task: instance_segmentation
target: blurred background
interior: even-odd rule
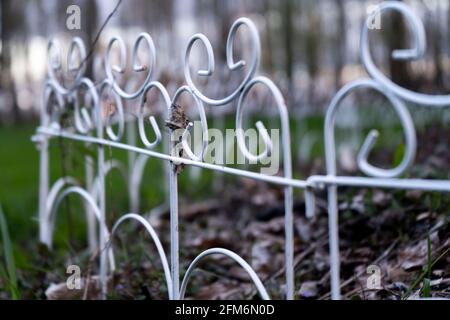
[[[260,73],[268,75],[279,85],[286,96],[291,113],[315,113],[322,112],[330,98],[341,85],[365,74],[358,57],[360,30],[370,6],[378,1],[332,0],[307,1],[291,0],[263,0],[254,2],[242,0],[221,1],[209,0],[136,0],[123,1],[103,31],[95,50],[102,53],[112,35],[122,35],[130,44],[142,30],[151,33],[157,49],[157,70],[164,74],[181,77],[182,53],[189,37],[199,31],[207,35],[215,48],[217,65],[222,66],[224,61],[226,37],[233,21],[238,17],[247,16],[257,24],[262,42],[262,62]],[[58,38],[66,49],[71,37],[81,36],[89,50],[99,29],[116,5],[116,1],[17,0],[1,0],[1,48],[0,123],[5,124],[17,123],[35,118],[42,85],[46,75],[46,50],[49,39]],[[393,48],[408,46],[408,32],[399,17],[388,17],[382,21],[382,30],[372,32],[377,47],[373,53],[379,64],[398,83],[412,88],[430,92],[445,92],[449,87],[448,71],[450,67],[448,55],[450,48],[450,6],[448,0],[435,0],[419,1],[407,1],[420,16],[426,28],[428,48],[427,55],[428,59],[412,65],[390,60],[389,55]],[[81,8],[81,31],[66,29],[67,9],[73,3]],[[98,55],[91,64],[100,66],[102,56]]]
[[[300,176],[322,171],[323,167],[323,116],[330,100],[343,85],[355,79],[367,76],[359,58],[359,39],[361,30],[368,12],[378,1],[332,0],[305,1],[295,0],[228,1],[200,0],[69,1],[63,0],[1,0],[0,111],[0,163],[2,168],[20,165],[15,154],[26,153],[22,158],[35,159],[37,154],[29,140],[38,121],[43,85],[46,78],[48,60],[47,47],[50,39],[57,39],[62,46],[63,79],[68,77],[64,70],[70,41],[74,37],[82,37],[89,54],[86,75],[98,83],[105,78],[104,53],[110,39],[115,36],[123,36],[129,51],[139,33],[146,31],[152,36],[156,49],[156,65],[153,69],[153,79],[163,83],[171,95],[184,83],[183,57],[188,40],[195,33],[204,33],[210,40],[215,51],[216,71],[211,77],[198,77],[194,71],[205,66],[205,54],[200,45],[194,45],[191,56],[191,68],[194,80],[207,95],[218,98],[232,92],[245,75],[245,71],[229,72],[226,67],[225,45],[230,27],[237,18],[246,16],[254,21],[260,34],[262,51],[261,64],[257,73],[268,76],[279,86],[286,100],[292,122],[291,127],[295,169]],[[390,54],[394,49],[410,47],[409,31],[400,15],[389,13],[382,16],[380,29],[370,30],[372,54],[379,68],[395,82],[407,88],[420,92],[446,94],[450,87],[450,2],[446,0],[404,1],[419,15],[426,29],[427,49],[425,58],[413,62],[392,60]],[[381,137],[377,146],[387,152],[388,166],[395,158],[395,152],[402,154],[403,138],[397,117],[384,98],[365,90],[350,95],[344,108],[340,110],[337,123],[341,130],[341,163],[347,171],[355,170],[354,156],[369,129],[376,128],[381,129]],[[279,128],[277,111],[266,91],[257,88],[248,103],[245,127],[253,126],[253,120],[263,117],[268,128]],[[450,113],[409,105],[417,128],[448,124]],[[206,108],[211,128],[234,127],[235,102],[222,108]],[[249,60],[251,47],[246,31],[243,27],[236,38],[235,55]],[[67,22],[71,15],[66,11],[73,3],[80,8],[80,30],[69,30]],[[127,72],[118,79],[124,88],[133,88],[143,80],[141,75]],[[9,179],[6,173],[0,174],[0,188],[5,188],[5,194],[18,180],[12,169]],[[31,163],[27,168],[16,170],[20,173],[30,170],[24,177],[36,177],[37,164]],[[127,102],[126,113],[134,114],[138,105],[135,100]],[[144,48],[140,52],[140,61],[146,61],[148,54]],[[113,47],[113,59],[117,58],[117,46]]]
[[[50,281],[60,281],[64,274],[58,264],[67,259],[86,264],[89,256],[78,257],[76,249],[85,248],[85,219],[72,213],[83,210],[81,204],[73,200],[65,208],[55,236],[57,245],[65,249],[51,256],[36,249],[37,229],[36,217],[38,196],[38,153],[31,139],[39,122],[43,86],[47,72],[47,47],[50,39],[59,39],[63,51],[62,58],[64,65],[70,40],[76,36],[81,37],[91,55],[87,62],[87,76],[97,81],[104,79],[103,55],[112,36],[121,35],[130,49],[139,33],[148,32],[155,42],[157,61],[152,78],[163,83],[171,95],[184,83],[183,57],[186,44],[193,33],[204,33],[213,45],[217,68],[213,77],[193,78],[207,94],[217,98],[234,91],[245,72],[230,73],[226,68],[225,44],[230,27],[237,18],[245,16],[254,21],[260,33],[262,53],[258,74],[266,75],[278,85],[286,100],[290,115],[294,170],[295,178],[304,178],[315,173],[324,174],[323,127],[324,114],[331,99],[342,86],[353,80],[367,76],[359,57],[359,36],[369,8],[381,2],[373,0],[230,0],[226,1],[214,0],[0,0],[1,49],[0,54],[0,202],[11,228],[18,268],[22,270],[22,297],[41,298]],[[249,227],[244,238],[259,232],[275,232],[282,243],[281,221],[283,196],[279,189],[267,187],[189,167],[180,177],[180,214],[184,220],[195,217],[200,208],[224,213],[215,220],[210,217],[198,224],[182,225],[183,238],[193,248],[224,243],[233,247],[236,225]],[[418,92],[450,94],[450,0],[404,0],[424,22],[427,38],[426,57],[417,61],[397,61],[390,58],[393,49],[410,47],[410,35],[402,17],[396,14],[383,14],[380,30],[370,30],[372,54],[379,68],[396,83]],[[381,134],[371,159],[377,166],[392,167],[401,161],[404,151],[404,143],[401,126],[392,108],[382,96],[365,90],[349,95],[339,113],[337,124],[338,158],[341,172],[357,175],[356,154],[368,131],[373,128],[380,129]],[[418,155],[414,168],[407,176],[449,179],[450,112],[408,104],[418,131]],[[51,181],[68,174],[83,178],[85,150],[75,143],[54,139],[51,148]],[[161,161],[150,159],[143,179],[141,213],[149,212],[165,201],[164,180]],[[245,128],[253,126],[255,121],[263,119],[268,128],[279,128],[277,111],[266,92],[256,89],[247,109]],[[107,183],[108,205],[109,224],[128,209],[125,188],[120,176],[112,176]],[[400,196],[382,195],[382,210],[408,206],[420,213],[436,203],[427,194],[409,198],[403,192]],[[235,102],[223,108],[206,108],[210,128],[234,128]],[[372,203],[372,193],[361,193],[345,194],[344,211],[354,212],[361,202],[369,199],[365,212],[378,213],[381,209]],[[235,55],[247,59],[252,48],[243,27],[236,38]],[[66,25],[69,5],[77,5],[81,10],[81,30],[69,30]],[[196,45],[191,55],[192,73],[205,66],[205,57],[201,46]],[[131,88],[140,80],[139,76],[126,73],[120,80],[123,87]],[[274,266],[282,266],[282,251],[278,250],[278,260],[262,256],[262,272],[275,260]],[[251,223],[254,212],[271,224],[256,227]],[[296,195],[296,216],[303,217],[302,195]],[[216,197],[222,200],[193,207],[186,204]],[[126,161],[127,154],[109,150],[106,156]],[[438,200],[437,207],[447,216],[448,200]],[[242,189],[230,191],[227,200],[222,201],[223,191],[231,185]],[[135,113],[137,101],[129,101],[126,112]],[[383,240],[389,241],[409,230],[398,230]],[[344,261],[344,273],[352,274],[354,265]],[[261,242],[255,241],[251,250],[267,250]],[[354,237],[349,230],[350,241],[360,246],[362,240]],[[312,278],[326,275],[324,269],[314,271]],[[297,229],[303,245],[310,240],[303,238],[304,229]],[[322,248],[316,255],[325,261],[326,249]],[[167,224],[161,224],[161,234],[168,235]],[[251,249],[238,247],[236,251],[245,255]],[[195,252],[182,252],[182,258],[195,256]],[[223,236],[223,225],[229,223],[228,234]],[[8,295],[3,292],[0,272],[0,298]],[[324,220],[319,230],[327,230]],[[319,292],[327,294],[326,284]],[[26,281],[31,273],[37,277]],[[400,224],[392,220],[395,229]],[[235,220],[228,219],[231,211]]]

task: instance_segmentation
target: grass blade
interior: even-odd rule
[[[3,249],[6,267],[7,285],[9,287],[12,299],[16,300],[20,298],[18,290],[16,270],[15,263],[12,246],[7,224],[5,216],[0,205],[0,233],[2,237]]]

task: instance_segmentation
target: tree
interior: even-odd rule
[[[441,7],[440,2],[437,2],[437,12],[431,12],[429,16],[430,16],[429,26],[432,30],[432,35],[431,39],[432,43],[431,47],[433,55],[434,67],[435,72],[434,76],[434,80],[435,84],[438,88],[442,88],[444,84],[444,68],[441,57],[442,47],[442,38],[440,28],[440,21],[441,21],[440,17]]]
[[[285,54],[284,58],[285,62],[284,67],[288,82],[292,84],[293,76],[294,54],[293,44],[295,35],[295,31],[293,26],[293,22],[294,6],[293,0],[284,0],[281,2],[282,6],[281,10],[282,14],[282,31],[284,43],[285,51],[284,49]]]
[[[346,16],[344,0],[335,0],[337,10],[337,14],[336,35],[334,38],[334,46],[336,50],[336,54],[334,55],[335,81],[335,88],[339,88],[341,86],[341,82],[342,70],[344,66],[345,61],[346,45]]]
[[[321,17],[316,8],[317,4],[316,2],[308,2],[307,8],[308,26],[304,31],[303,37],[305,41],[305,54],[306,64],[310,80],[308,96],[309,103],[312,104],[314,96],[314,83],[319,72],[320,52],[320,45],[322,40],[322,34]]]
[[[90,0],[85,0],[84,6],[86,14],[86,26],[85,30],[86,42],[88,49],[92,46],[96,35],[98,31],[98,17],[97,2]],[[86,76],[94,80],[93,69],[93,63],[94,59],[90,59],[85,63],[87,63],[86,70]]]
[[[0,62],[1,71],[0,80],[0,86],[3,93],[9,96],[8,98],[12,112],[13,122],[18,123],[20,120],[20,111],[17,102],[15,86],[11,68],[12,56],[12,46],[11,46],[15,30],[16,12],[12,0],[3,0],[0,2],[1,6],[1,41],[2,45],[1,49]]]
[[[386,34],[388,43],[388,49],[390,54],[397,49],[407,48],[408,44],[407,39],[408,32],[406,28],[404,19],[401,13],[397,12],[392,12],[390,18],[390,23],[385,25],[389,26]],[[402,60],[397,60],[389,56],[389,68],[392,80],[401,86],[410,87],[413,83],[411,79],[410,71],[408,66],[409,62]],[[395,0],[400,2],[403,0]]]

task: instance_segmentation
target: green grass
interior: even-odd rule
[[[11,298],[16,300],[20,298],[20,295],[18,287],[17,277],[12,243],[11,241],[7,223],[1,206],[0,207],[0,234],[3,246],[2,245],[5,264],[5,268],[0,261],[0,276],[5,284],[6,288],[10,291]]]
[[[11,229],[14,242],[29,239],[30,235],[36,234],[37,230],[38,177],[39,167],[39,157],[35,146],[31,141],[31,136],[34,131],[34,127],[30,125],[17,127],[0,127],[0,202],[3,205],[6,219]]]
[[[13,233],[13,241],[16,246],[22,246],[31,239],[36,240],[38,236],[38,225],[37,221],[39,176],[39,152],[36,147],[31,141],[31,137],[34,133],[35,127],[31,125],[16,127],[0,127],[0,142],[2,146],[0,150],[0,202],[4,206],[6,219]],[[80,143],[63,140],[65,155],[61,154],[60,139],[53,139],[50,145],[50,185],[64,173],[75,177],[82,182],[84,181],[84,155],[92,151],[86,150]],[[141,206],[147,211],[163,202],[165,183],[163,166],[167,164],[159,160],[150,158],[146,166],[141,191]],[[106,182],[107,204],[107,211],[117,214],[128,212],[128,204],[127,187],[119,173],[114,170],[107,178]],[[195,189],[190,186],[188,172],[180,176],[179,188],[183,195],[180,200],[205,198],[210,190],[212,173],[204,171]],[[80,199],[70,197],[69,204],[72,217],[72,229],[77,229],[75,237],[82,240],[85,234],[84,216]],[[58,226],[55,233],[55,243],[66,243],[68,234],[67,224],[59,220],[67,220],[67,204],[63,204],[58,215]],[[127,164],[127,153],[116,149],[110,150],[106,147],[105,152],[106,159],[112,157]],[[62,163],[63,157],[66,164],[63,169]]]
[[[37,218],[39,175],[39,153],[31,138],[35,131],[35,126],[31,124],[12,127],[0,127],[0,201],[4,210],[4,219],[10,230],[10,245],[9,252],[14,253],[14,262],[17,269],[38,272],[42,269],[53,270],[69,255],[86,247],[86,225],[83,207],[80,199],[69,197],[59,210],[55,232],[53,253],[43,253],[37,250],[38,228]],[[300,164],[297,159],[298,150],[310,139],[311,147],[301,164],[310,163],[316,158],[324,159],[323,144],[323,118],[318,116],[304,118],[300,121],[291,118],[290,124],[294,174],[300,179],[309,173],[298,170]],[[95,148],[87,149],[80,143],[64,140],[62,149],[60,139],[53,139],[50,148],[50,182],[52,183],[64,173],[84,182],[84,156],[88,153],[95,154]],[[146,212],[164,202],[164,192],[166,181],[163,168],[167,164],[160,160],[151,158],[146,166],[141,189],[141,207],[146,209],[138,213]],[[213,181],[215,173],[209,170],[202,170],[199,179],[193,182],[188,168],[179,177],[180,204],[196,202],[194,201],[221,195],[214,194]],[[106,179],[107,215],[110,224],[120,215],[127,213],[129,208],[126,184],[116,171]],[[402,157],[402,137],[401,130],[397,125],[386,129],[383,125],[379,128],[381,133],[380,140],[386,144],[378,143],[375,149],[389,148],[392,152],[394,162]],[[372,125],[357,125],[352,127],[336,130],[337,141],[351,141],[356,131],[360,133],[354,143],[359,146],[366,133],[371,129]],[[106,147],[105,152],[107,160],[110,156],[127,164],[127,153],[118,149],[110,150]],[[269,121],[263,119],[268,129],[279,128],[279,121]],[[36,265],[37,256],[49,255],[45,265]],[[235,128],[234,117],[229,117],[224,121],[227,128]],[[236,178],[225,175],[225,183],[235,184]],[[248,124],[253,127],[257,119],[253,117]],[[373,115],[369,114],[374,123],[380,123]],[[214,127],[214,121],[209,121],[210,127]],[[59,257],[57,261],[53,261],[54,257]],[[251,166],[247,169],[255,169]]]
[[[18,127],[0,127],[0,201],[3,205],[6,217],[14,233],[14,244],[29,240],[31,236],[37,236],[37,221],[39,170],[39,153],[36,147],[30,140],[35,131],[35,125],[22,125]],[[71,175],[83,182],[84,156],[88,153],[95,154],[95,149],[87,150],[80,143],[57,139],[53,139],[50,145],[50,179],[51,183],[64,174]],[[306,141],[305,135],[313,142],[304,162],[323,157],[323,122],[322,117],[307,117],[301,121],[291,119],[291,138],[294,169],[298,166],[295,159],[299,149]],[[141,190],[142,207],[148,210],[162,203],[164,198],[164,187],[165,183],[163,167],[164,163],[157,159],[150,159],[146,167]],[[200,178],[196,182],[193,189],[189,169],[179,177],[180,200],[193,201],[211,196],[214,173],[208,170],[202,170]],[[106,191],[108,199],[115,199],[114,203],[108,200],[109,210],[121,212],[128,209],[126,191],[126,186],[118,173],[114,173],[106,180]],[[111,156],[127,164],[127,153],[118,149],[110,150],[106,147],[105,152],[106,159]],[[382,129],[382,134],[399,139],[385,139],[389,144],[395,146],[403,135],[395,133],[398,129],[394,128],[387,131]],[[355,133],[353,129],[337,130],[337,140],[346,141]],[[70,199],[70,207],[74,207],[73,211],[82,210],[80,200]],[[269,129],[279,127],[279,121],[269,121],[263,120]],[[229,116],[224,123],[227,128],[234,128],[234,118]],[[78,216],[71,219],[83,224],[84,216],[78,212],[72,212]],[[57,232],[56,239],[67,237],[67,232]],[[248,124],[253,126],[257,119],[251,119]],[[305,172],[297,172],[296,176],[304,177]],[[369,127],[361,130],[363,134],[369,131]],[[232,177],[226,176],[227,181],[233,181]],[[66,152],[62,154],[61,142]],[[214,128],[214,121],[210,121],[210,126]],[[249,166],[248,169],[254,169],[258,166]],[[59,213],[61,217],[68,216],[64,213]],[[62,166],[63,158],[66,165]],[[65,212],[64,206],[60,209]],[[359,138],[360,143],[363,137]]]

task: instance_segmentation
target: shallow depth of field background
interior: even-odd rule
[[[89,61],[88,75],[96,80],[104,78],[102,60],[104,50],[111,36],[121,34],[130,47],[139,33],[145,31],[152,36],[156,46],[157,62],[153,78],[162,82],[173,95],[173,88],[183,83],[183,58],[184,48],[190,36],[198,32],[204,33],[212,42],[219,74],[202,85],[206,92],[219,96],[234,89],[235,80],[223,81],[221,77],[225,65],[225,44],[229,29],[236,17],[247,16],[257,24],[261,38],[262,56],[259,73],[269,76],[280,88],[287,102],[291,119],[291,135],[295,176],[302,179],[313,173],[324,173],[323,136],[323,117],[330,99],[344,84],[367,75],[359,60],[359,35],[369,5],[378,1],[334,0],[264,0],[258,1],[236,0],[229,1],[209,0],[124,0],[103,31],[95,48],[95,58]],[[75,254],[85,247],[85,224],[79,200],[72,200],[62,209],[55,238],[55,252],[49,253],[36,245],[38,238],[37,221],[39,156],[31,138],[38,124],[42,85],[46,77],[48,40],[52,38],[59,38],[65,53],[72,37],[81,36],[89,50],[100,27],[116,5],[116,1],[2,0],[0,4],[1,15],[0,98],[0,203],[8,224],[20,285],[20,297],[43,298],[44,284],[63,279],[64,269],[58,269],[58,263],[87,259],[87,253],[81,258]],[[408,30],[398,15],[383,15],[381,30],[371,31],[372,54],[380,68],[398,84],[420,92],[448,94],[450,87],[450,4],[448,0],[411,1],[406,1],[420,16],[425,25],[427,37],[427,54],[422,61],[402,62],[389,59],[392,50],[410,45]],[[402,158],[404,144],[400,125],[392,109],[382,97],[362,90],[346,100],[346,106],[340,110],[338,121],[339,161],[343,172],[358,173],[354,158],[367,132],[377,127],[381,133],[373,162],[391,168]],[[450,112],[409,105],[419,136],[418,159],[411,176],[449,178],[448,164],[430,165],[430,159],[443,162],[448,157]],[[223,197],[224,192],[248,186],[240,180],[205,171],[187,170],[180,178],[180,207]],[[64,173],[82,175],[84,150],[75,143],[55,139],[51,146],[51,182]],[[150,160],[145,173],[141,194],[141,211],[147,213],[164,201],[163,164],[157,160]],[[119,175],[113,175],[107,185],[108,208],[112,220],[127,210],[126,188]],[[261,119],[271,127],[278,127],[277,114],[270,98],[262,98],[249,109],[247,127]],[[234,128],[235,104],[220,111],[221,120],[216,120],[217,112],[206,108],[210,127],[219,126]],[[66,8],[72,4],[80,5],[82,15],[82,30],[72,31],[66,29]],[[201,50],[196,47],[193,51],[193,65],[201,67],[204,60]],[[423,195],[429,206],[440,208],[446,200],[437,200],[430,195]],[[249,49],[244,41],[237,41],[236,53],[245,57]],[[10,297],[4,278],[0,283],[0,298]],[[106,151],[106,156],[126,160],[126,153]],[[296,197],[302,200],[302,194],[296,192]],[[397,206],[394,200],[388,205]],[[354,192],[345,196],[351,198]]]

